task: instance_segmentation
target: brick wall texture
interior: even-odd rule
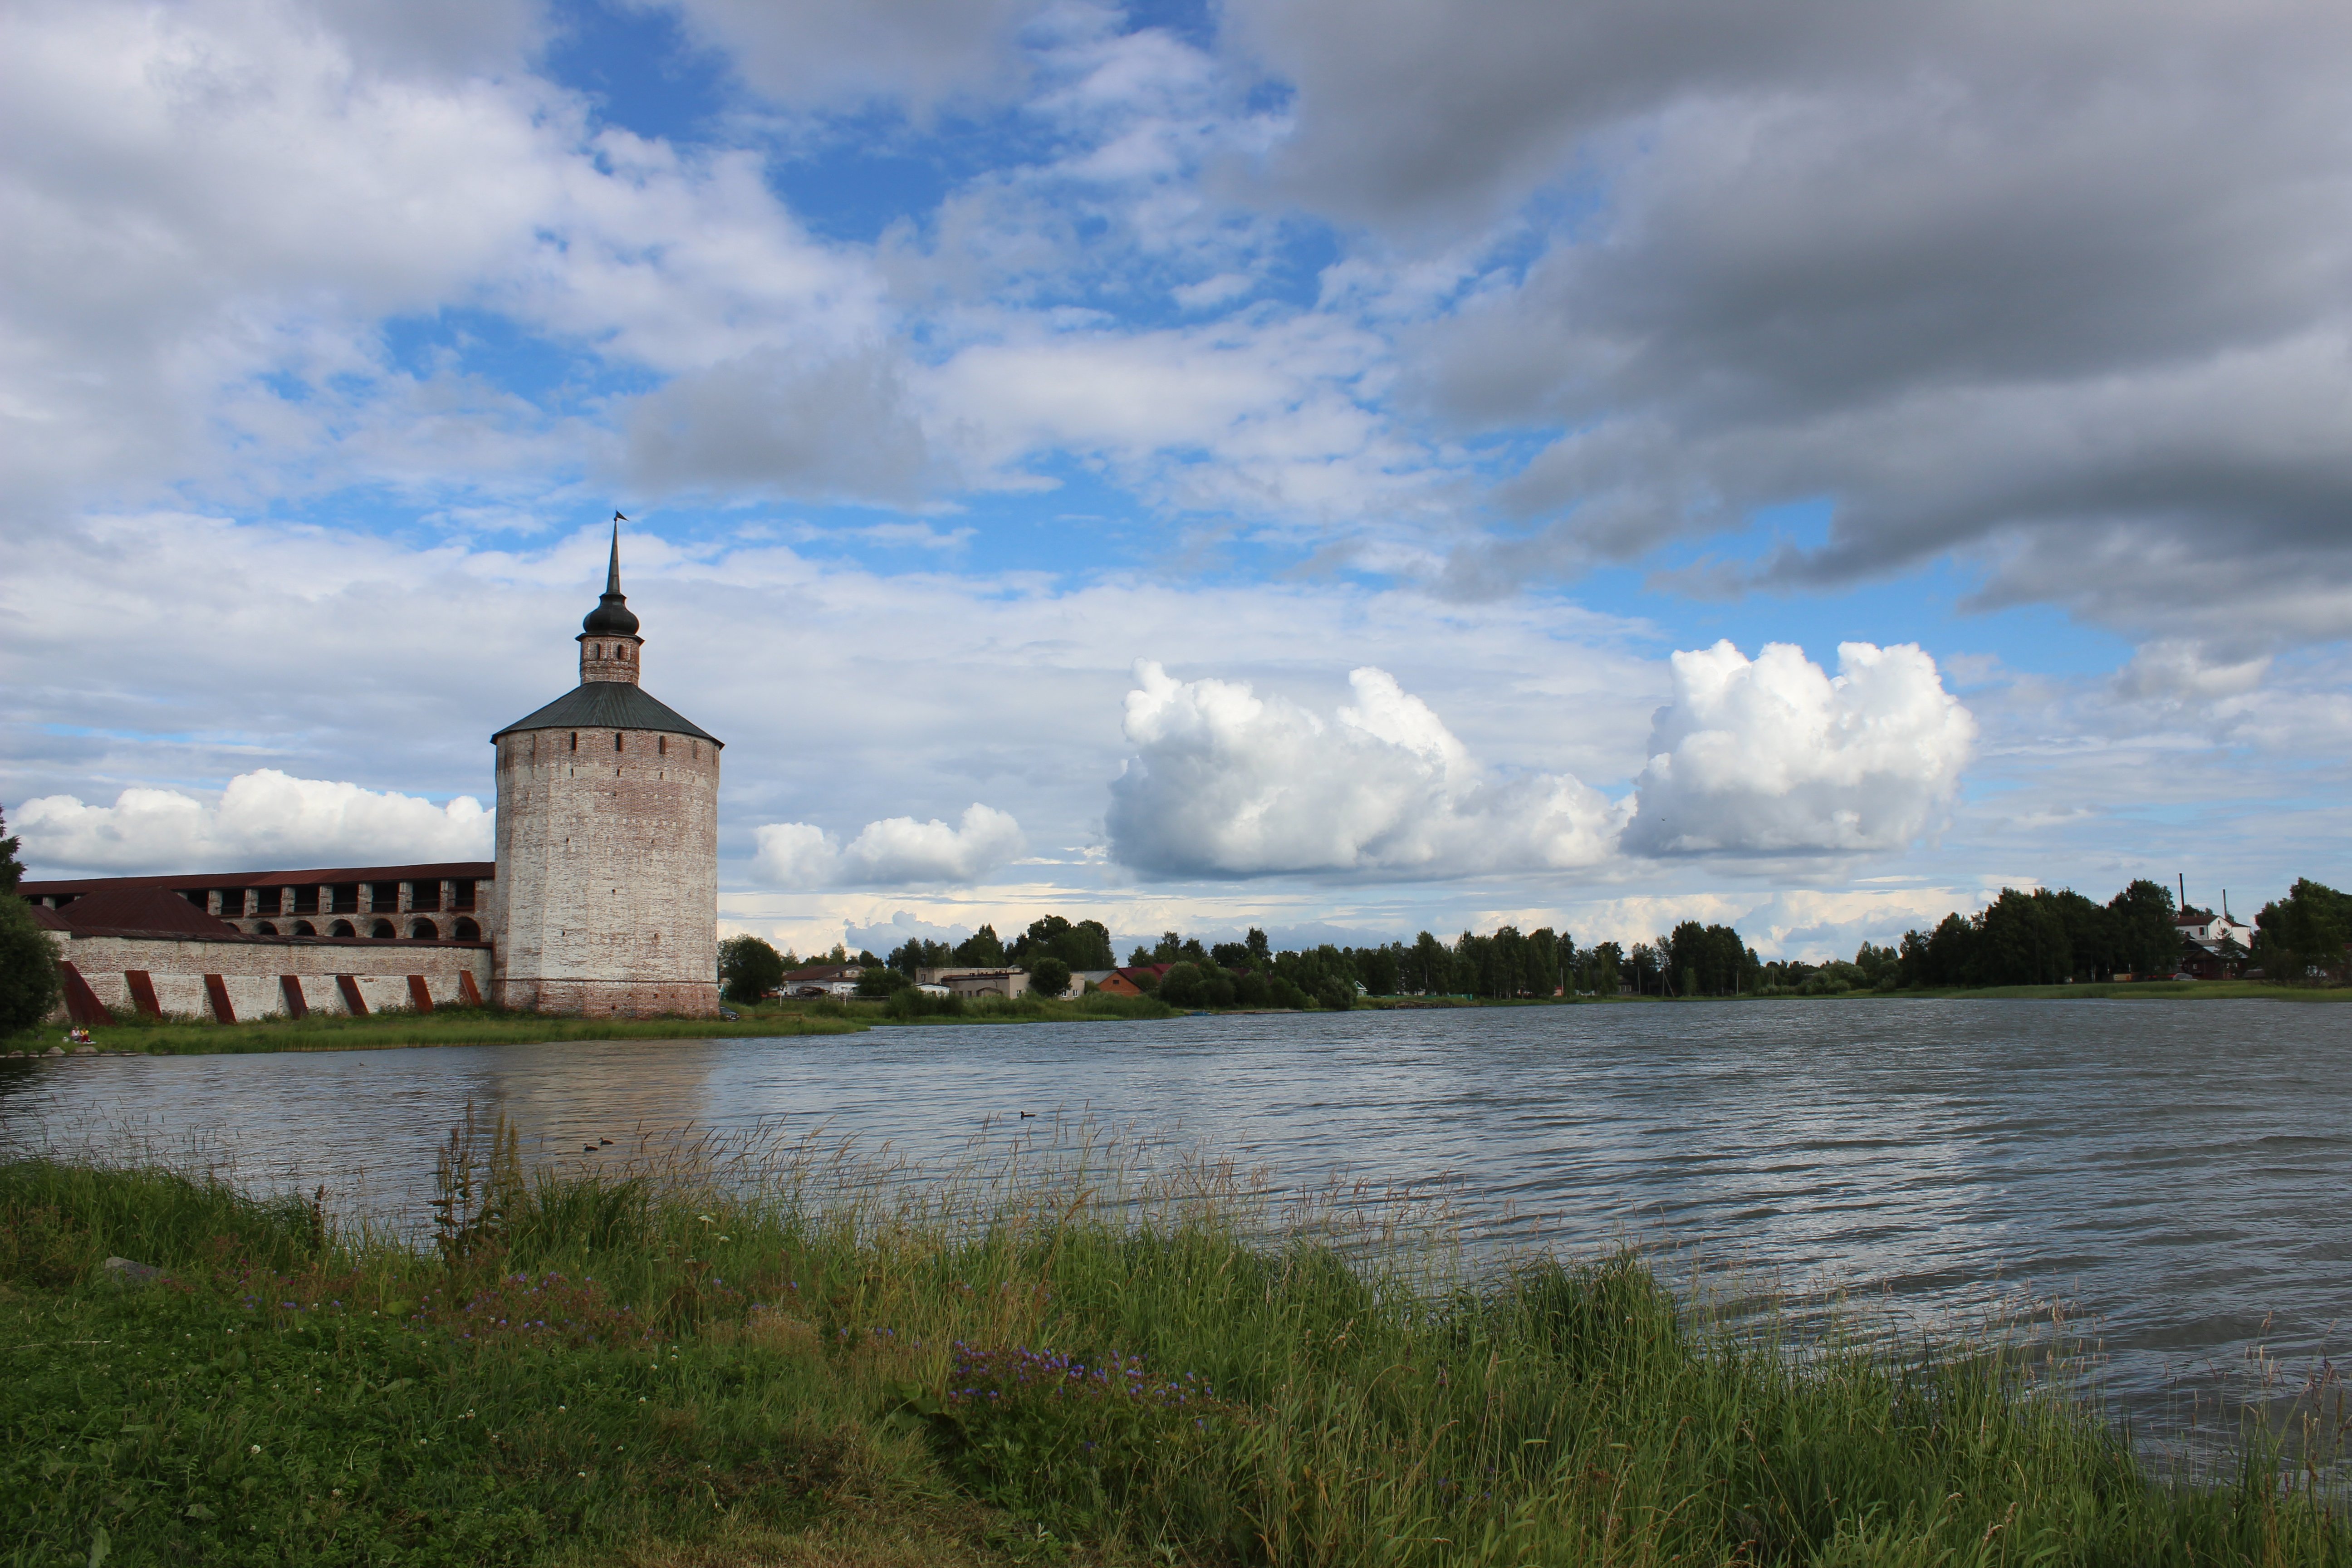
[[[716,982],[717,805],[720,760],[716,746],[689,737],[634,730],[510,731],[497,742],[497,919],[499,922],[498,1001],[512,1008],[592,1015],[715,1015],[719,1005]]]

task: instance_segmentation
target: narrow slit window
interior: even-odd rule
[[[657,755],[667,756],[667,740],[666,736],[657,738]]]
[[[622,732],[616,732],[614,738],[615,752],[619,752],[624,749],[623,742],[623,736]]]
[[[578,732],[572,732],[570,739],[570,749],[575,752],[578,749]]]

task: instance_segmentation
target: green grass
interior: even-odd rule
[[[1174,1017],[1178,1012],[1150,999],[1093,995],[1064,1001],[982,999],[950,1016],[895,1018],[881,1002],[809,1001],[730,1006],[737,1019],[589,1019],[513,1013],[491,1009],[440,1008],[430,1014],[388,1011],[360,1017],[315,1015],[307,1019],[268,1018],[228,1026],[196,1018],[124,1018],[91,1031],[101,1050],[164,1055],[372,1049],[417,1046],[462,1046],[614,1039],[734,1038],[848,1034],[890,1024],[1055,1022]],[[60,1041],[65,1026],[52,1025],[0,1041],[4,1048],[43,1051]]]
[[[191,1018],[123,1019],[90,1031],[101,1049],[164,1055],[372,1049],[415,1046],[459,1046],[578,1040],[734,1037],[852,1033],[865,1026],[846,1018],[774,1014],[730,1020],[675,1018],[627,1019],[566,1018],[482,1009],[442,1008],[428,1014],[387,1011],[362,1017],[315,1016],[306,1019],[270,1018],[228,1025]],[[11,1049],[46,1048],[62,1038],[63,1026],[48,1026],[5,1042]]]
[[[1059,1558],[1144,1563],[2085,1564],[2352,1563],[2343,1506],[2255,1440],[2217,1485],[2153,1476],[2095,1408],[2054,1394],[2031,1360],[1995,1342],[1899,1350],[1732,1334],[1669,1296],[1631,1255],[1570,1267],[1538,1258],[1477,1279],[1456,1273],[1444,1234],[1311,1206],[1284,1215],[1216,1167],[1186,1169],[1153,1187],[1123,1181],[1091,1151],[898,1186],[898,1201],[842,1199],[819,1160],[648,1164],[592,1177],[523,1173],[482,1129],[458,1139],[437,1229],[421,1249],[337,1231],[299,1198],[257,1203],[202,1179],[26,1161],[0,1166],[0,1563],[904,1563]],[[165,1265],[167,1283],[123,1289],[98,1267],[113,1253]]]

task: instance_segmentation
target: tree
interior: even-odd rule
[[[1116,962],[1107,928],[1097,921],[1072,922],[1061,916],[1049,914],[1032,921],[1024,932],[1008,948],[1008,959],[1016,963],[1028,963],[1050,954],[1075,970],[1098,970],[1111,968]]]
[[[719,944],[719,973],[725,999],[748,1005],[763,999],[779,985],[787,968],[782,955],[766,941],[754,935],[743,934],[726,938]]]
[[[1600,943],[1590,949],[1588,958],[1589,989],[1602,996],[1615,994],[1621,983],[1621,977],[1625,963],[1625,955],[1620,943],[1612,941]]]
[[[922,969],[949,967],[954,963],[954,952],[948,943],[932,940],[915,938],[908,941],[890,953],[887,963],[912,979]]]
[[[0,1038],[37,1026],[58,1003],[62,984],[56,949],[47,932],[34,922],[30,910],[17,892],[24,868],[16,857],[17,838],[0,837]],[[5,833],[5,818],[0,816],[0,833]]]
[[[1444,945],[1429,931],[1422,931],[1412,946],[1409,966],[1413,984],[1422,994],[1447,994],[1453,990],[1451,960]]]
[[[1067,991],[1072,976],[1071,966],[1061,958],[1049,952],[1033,963],[1029,967],[1030,988],[1046,997],[1059,997]]]
[[[856,993],[858,996],[871,998],[886,998],[898,991],[913,985],[914,982],[907,973],[896,967],[878,963],[864,969],[856,984]]]
[[[2131,882],[2109,902],[2116,967],[2138,973],[2171,974],[2180,957],[2182,941],[2173,922],[2175,909],[2171,888],[2143,878]]]
[[[2261,960],[2266,977],[2294,983],[2343,971],[2347,962],[2346,944],[2352,937],[2352,896],[2306,879],[2298,879],[2285,899],[2267,904],[2258,916],[2253,954]]]
[[[992,924],[983,924],[972,936],[956,947],[953,953],[954,963],[963,966],[992,968],[1004,967],[1008,962],[1005,951]]]
[[[2065,925],[2053,895],[2043,889],[2030,892],[2004,886],[1994,902],[1978,917],[1974,984],[1992,985],[2029,985],[2062,983],[2071,973],[2071,957]],[[2171,937],[2170,945],[2177,951],[2178,937]]]
[[[12,896],[16,893],[26,868],[16,854],[21,841],[15,836],[0,837],[0,892]],[[0,835],[5,835],[5,812],[0,812]]]

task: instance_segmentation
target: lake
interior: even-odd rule
[[[2122,1409],[2180,1421],[2223,1393],[2288,1394],[2352,1320],[2352,1005],[2238,1002],[1797,1002],[1206,1016],[1156,1023],[898,1027],[843,1037],[425,1048],[328,1054],[0,1061],[0,1148],[140,1142],[174,1155],[200,1150],[255,1186],[326,1184],[345,1207],[412,1204],[438,1143],[468,1102],[506,1110],[544,1153],[586,1162],[581,1144],[687,1127],[855,1136],[923,1162],[953,1162],[978,1134],[999,1139],[1086,1116],[1171,1144],[1199,1143],[1303,1187],[1338,1177],[1439,1184],[1493,1242],[1584,1254],[1629,1238],[1805,1289],[1837,1287],[1870,1312],[1927,1329],[2060,1304],[2105,1351],[2102,1384]]]

